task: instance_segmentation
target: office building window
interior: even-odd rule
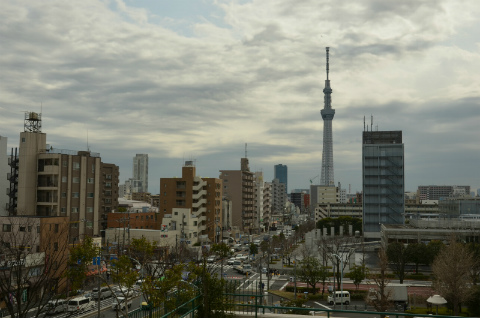
[[[67,181],[67,177],[66,176],[62,176],[62,183],[66,183]]]
[[[62,161],[63,168],[64,167],[68,167],[68,161]]]
[[[79,211],[78,207],[72,207],[71,210],[72,213],[78,213],[78,209]]]
[[[93,184],[94,182],[94,178],[88,178],[87,181],[88,183]]]
[[[66,192],[62,192],[61,196],[62,198],[66,198],[67,196],[66,197]]]
[[[87,193],[87,198],[93,198],[94,197],[94,193]]]
[[[79,192],[73,192],[72,194],[72,198],[79,198]]]
[[[87,207],[87,213],[93,213],[93,207]]]
[[[79,183],[80,182],[80,178],[78,177],[73,177],[73,183]]]
[[[3,232],[11,232],[11,224],[3,224]]]
[[[73,162],[73,170],[79,170],[80,168],[80,163],[78,162]]]

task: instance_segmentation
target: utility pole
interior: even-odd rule
[[[294,285],[295,283],[294,288],[294,297],[296,301],[297,299],[297,271],[296,273],[297,265],[297,260],[295,255],[294,260]],[[315,290],[315,287],[314,288]]]

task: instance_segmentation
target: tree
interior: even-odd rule
[[[419,273],[419,264],[427,264],[428,262],[428,250],[427,246],[423,243],[412,243],[407,246],[406,251],[407,257],[407,261],[415,264],[415,273]]]
[[[359,266],[358,265],[354,265],[350,271],[350,277],[355,285],[357,290],[358,290],[360,283],[366,278],[368,269],[366,268],[364,264],[363,264]]]
[[[24,318],[28,316],[38,316],[45,311],[45,306],[48,301],[54,299],[67,289],[66,280],[63,274],[66,268],[68,257],[68,234],[69,226],[68,219],[64,217],[46,217],[42,218],[28,217],[1,217],[0,221],[2,229],[0,233],[0,296],[8,312],[11,317]]]
[[[405,268],[409,258],[408,252],[403,243],[397,242],[389,243],[386,251],[386,255],[393,268],[394,272],[400,280],[400,284],[404,284],[403,283],[406,273]]]
[[[433,288],[449,302],[453,307],[454,315],[458,315],[460,311],[460,304],[467,301],[472,294],[472,288],[470,271],[474,264],[474,260],[471,252],[467,249],[465,245],[456,241],[453,236],[450,240],[449,245],[442,249],[433,262],[432,269],[434,277]]]
[[[256,245],[253,243],[251,243],[249,249],[250,255],[254,255],[258,254],[258,249],[257,245]]]
[[[391,297],[392,289],[386,288],[390,282],[387,271],[388,269],[388,259],[386,251],[382,247],[378,254],[379,261],[378,266],[378,271],[373,272],[367,276],[376,284],[376,289],[371,289],[367,297],[366,302],[374,306],[375,310],[379,312],[385,312],[392,304]],[[385,314],[380,317],[384,318]]]
[[[328,276],[328,272],[326,267],[321,265],[320,261],[314,257],[308,257],[303,259],[298,275],[301,281],[305,282],[308,285],[312,287],[312,293],[315,294],[317,289],[315,288],[316,284],[322,281],[325,281],[327,276]]]
[[[211,252],[212,252],[218,256],[221,260],[221,277],[223,277],[223,271],[224,259],[231,256],[232,254],[228,245],[222,242],[222,243],[212,245]]]
[[[350,259],[355,253],[355,249],[351,247],[351,246],[359,241],[353,236],[322,236],[318,241],[318,245],[320,254],[325,262],[329,258],[333,265],[339,263],[336,267],[336,272],[333,276],[336,278],[338,289],[340,289],[340,275],[342,271],[344,272],[349,263]],[[342,261],[341,263],[338,259],[339,257]],[[338,255],[338,258],[335,256],[333,255]]]
[[[66,273],[68,279],[72,290],[76,290],[82,288],[83,284],[87,277],[87,273],[89,272],[89,267],[92,263],[93,257],[98,257],[99,253],[99,248],[93,244],[93,240],[90,236],[85,236],[84,240],[70,249],[70,254],[68,260],[68,267]]]
[[[440,252],[445,246],[445,245],[442,241],[436,240],[431,240],[427,245],[427,265],[431,265],[437,256]]]
[[[475,243],[471,242],[473,243],[468,243],[467,246],[468,250],[471,252],[474,262],[474,264],[471,269],[472,281],[474,285],[477,285],[480,277],[480,245],[479,243]]]

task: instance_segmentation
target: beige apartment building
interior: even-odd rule
[[[224,197],[232,202],[232,227],[238,227],[245,233],[251,234],[254,233],[258,233],[259,228],[257,220],[258,216],[255,209],[255,193],[254,189],[255,185],[255,174],[250,171],[247,158],[241,158],[241,170],[220,170],[220,179],[223,180],[223,191]]]
[[[82,240],[85,235],[92,236],[100,236],[107,226],[107,214],[118,207],[118,192],[119,170],[118,166],[102,162],[99,154],[88,151],[78,151],[55,149],[46,144],[46,134],[41,132],[41,119],[40,114],[32,113],[26,113],[25,120],[25,131],[20,134],[20,140],[18,156],[12,156],[9,161],[15,171],[16,179],[11,178],[10,197],[16,196],[16,203],[9,206],[9,216],[53,216],[68,217],[70,221],[70,242]]]
[[[217,178],[201,178],[196,175],[196,169],[192,161],[186,161],[182,169],[182,178],[160,178],[159,221],[162,222],[163,218],[169,215],[171,216],[175,208],[189,209],[191,214],[197,219],[198,229],[198,236],[200,241],[210,240],[212,242],[218,242],[222,233],[222,180]]]

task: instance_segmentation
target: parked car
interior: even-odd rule
[[[236,259],[237,258],[231,258],[227,260],[227,264],[229,265],[233,265]]]
[[[66,311],[68,306],[68,300],[64,299],[57,299],[55,300],[49,301],[46,306],[47,314],[56,314],[62,312],[62,313]]]
[[[242,249],[242,245],[240,244],[236,244],[232,247],[237,251],[240,251]]]
[[[214,263],[216,259],[216,257],[214,256],[210,256],[207,258],[207,262],[210,263]]]

